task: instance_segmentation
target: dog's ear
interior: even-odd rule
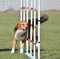
[[[20,22],[19,21],[16,25],[16,29],[17,28],[20,26]]]
[[[15,27],[14,30],[14,32],[16,32],[19,26],[19,22],[18,22]]]

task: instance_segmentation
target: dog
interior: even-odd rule
[[[18,22],[15,27],[14,30],[14,38],[12,44],[12,48],[11,53],[14,53],[15,51],[15,47],[18,40],[22,41],[20,52],[21,53],[23,53],[23,51],[26,39],[26,32],[27,22],[25,21],[20,21],[22,22]]]
[[[26,41],[26,33],[27,35],[26,30],[27,26],[28,28],[28,32],[29,30],[28,35],[28,39],[30,39],[30,28],[31,20],[29,18],[28,23],[26,21],[22,21],[17,23],[14,29],[14,37],[12,47],[11,53],[14,53],[16,44],[17,42],[17,40],[22,40],[22,45],[21,46],[20,53],[23,53],[24,45]],[[40,24],[41,24],[48,20],[48,17],[45,13],[44,15],[40,17]],[[33,35],[34,31],[34,19],[32,19],[32,37],[34,37],[34,33]],[[36,18],[36,25],[38,25],[38,18]],[[36,35],[36,43],[38,40],[38,35]],[[37,46],[38,46],[38,45],[37,44]]]

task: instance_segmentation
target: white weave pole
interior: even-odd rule
[[[33,12],[32,8],[33,6],[33,0],[31,0],[30,13],[31,11],[31,22],[30,26],[31,24],[30,29],[30,53],[32,56],[32,24]]]
[[[23,0],[23,21],[25,21],[25,0]]]
[[[22,2],[23,4],[22,0],[20,0],[20,21],[22,21]]]
[[[40,59],[40,0],[38,0],[38,46],[39,44],[38,49],[38,59]]]
[[[36,53],[35,53],[36,47],[35,47],[35,43],[36,43],[36,28],[35,27],[36,26],[36,2],[37,0],[31,0],[30,12],[31,12],[31,15],[30,16],[31,16],[31,26],[30,26],[30,55],[32,55],[32,19],[33,19],[33,14],[34,14],[34,59],[36,59],[35,57],[36,57]],[[21,4],[20,7],[22,8],[20,9],[20,21],[25,21],[25,16],[28,23],[28,12],[29,10],[24,8],[28,8],[28,0],[20,0],[20,3]],[[37,59],[40,59],[40,33],[39,33],[40,32],[40,0],[38,0],[38,43],[39,43],[38,45],[39,45],[38,47],[38,58]],[[26,41],[26,51],[28,53],[28,40]],[[20,46],[22,42],[20,41]],[[34,13],[33,13],[33,9],[34,9]],[[25,12],[26,12],[26,15],[25,15]],[[33,2],[35,2],[33,3]],[[22,12],[24,12],[22,13]],[[24,2],[24,3],[23,2]],[[34,5],[33,5],[34,4]],[[25,10],[26,10],[26,11]],[[21,47],[20,47],[21,48]]]
[[[26,18],[28,24],[28,0],[26,0]],[[27,35],[26,46],[26,51],[28,54],[28,29],[27,31]]]
[[[34,59],[36,59],[36,55],[35,51],[36,49],[35,45],[36,41],[36,0],[34,0]]]
[[[23,1],[21,0],[20,1],[20,21],[22,21],[23,20],[22,15],[23,15],[22,10],[23,12],[22,8],[22,5]],[[21,42],[20,40],[20,50],[21,48],[22,40]]]

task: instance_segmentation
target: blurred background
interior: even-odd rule
[[[14,10],[12,11],[18,11],[20,8],[20,0],[0,0],[0,11],[12,10],[10,11]],[[40,3],[41,7],[41,11],[48,10],[60,10],[60,0],[41,0],[41,5]],[[37,5],[36,3],[36,7],[37,9]],[[30,0],[29,1],[30,3]],[[23,0],[23,2],[24,2],[24,1]]]

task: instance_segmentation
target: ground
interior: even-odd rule
[[[42,12],[41,15],[46,14],[49,16],[49,20],[46,22],[42,24],[41,25],[41,59],[60,59],[60,11],[45,11],[47,12]]]
[[[60,59],[60,11],[45,11],[40,13],[42,14],[40,15],[47,14],[49,16],[49,20],[46,22],[42,24],[41,25],[41,59]],[[20,54],[19,51],[19,41],[16,47],[16,49],[17,49],[15,54],[11,54],[11,52],[10,54],[11,48],[13,37],[13,33],[14,35],[13,30],[16,23],[17,22],[20,20],[19,17],[20,19],[19,12],[0,12],[0,59],[29,59],[29,57],[28,57],[24,54]]]
[[[13,31],[14,28],[16,24],[16,21],[17,23],[20,19],[19,20],[20,17],[18,12],[0,12],[0,59],[31,59],[24,54],[20,54],[19,51],[19,41],[16,47],[16,49],[17,49],[15,54],[11,54],[11,49],[13,37],[14,32]]]

